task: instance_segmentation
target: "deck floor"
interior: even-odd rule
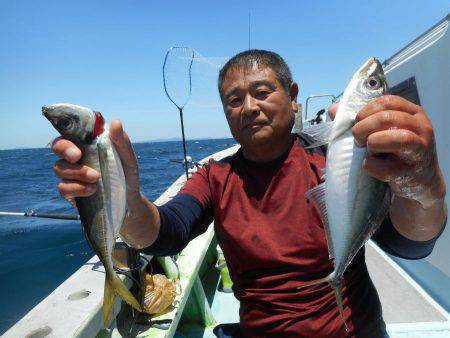
[[[425,298],[423,294],[404,278],[394,266],[379,253],[373,243],[366,245],[366,260],[369,272],[378,292],[383,308],[383,316],[387,324],[402,323],[431,322],[445,322],[446,318],[429,300]]]
[[[239,323],[239,303],[232,293],[225,293],[218,290],[219,289],[220,279],[218,279],[218,275],[215,271],[211,270],[202,281],[205,289],[205,294],[210,301],[211,309],[217,324],[226,323]],[[187,337],[192,338],[212,338],[216,337],[213,332],[213,328],[205,328],[199,325],[189,324],[178,328],[181,334],[174,336],[177,338]]]
[[[366,259],[369,272],[379,294],[383,308],[384,317],[390,337],[396,337],[400,338],[407,337],[413,338],[432,337],[439,338],[450,337],[450,325],[448,314],[440,308],[431,300],[402,273],[374,244],[370,243],[366,245]],[[239,321],[239,304],[233,295],[221,292],[216,292],[219,282],[215,273],[211,272],[204,281],[204,285],[211,285],[210,289],[204,290],[211,301],[211,308],[217,323],[235,323]],[[215,337],[211,328],[206,329],[195,325],[184,325],[181,332],[174,337],[211,338]]]

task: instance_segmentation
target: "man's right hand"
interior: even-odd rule
[[[54,172],[61,180],[58,186],[58,189],[62,197],[66,199],[77,197],[82,197],[91,195],[96,191],[97,187],[96,182],[100,179],[100,174],[95,170],[85,165],[76,163],[81,159],[82,153],[80,149],[75,144],[68,140],[59,137],[53,142],[52,149],[55,154],[62,158],[54,163]]]
[[[127,188],[127,215],[120,231],[122,239],[129,245],[138,249],[143,248],[152,244],[158,236],[160,225],[160,220],[157,208],[140,192],[138,162],[128,135],[124,132],[120,121],[116,120],[111,123],[109,130],[110,132],[110,138],[121,160],[125,176]],[[52,146],[53,152],[62,158],[55,163],[54,168],[55,174],[62,180],[58,187],[61,195],[65,198],[84,197],[93,194],[97,188],[97,182],[100,177],[100,173],[90,167],[76,163],[82,158],[82,151],[67,139],[59,138],[54,141]]]
[[[94,169],[82,164],[78,163],[82,156],[81,150],[74,144],[70,141],[59,137],[53,143],[52,149],[55,154],[61,158],[54,164],[54,173],[62,180],[58,187],[60,194],[65,198],[83,197],[91,195],[97,190],[97,182],[100,177],[100,173]],[[131,200],[138,197],[140,189],[139,184],[138,163],[128,135],[124,132],[120,121],[116,120],[111,123],[110,130],[110,138],[118,153],[122,163],[127,184],[127,202],[131,202]]]

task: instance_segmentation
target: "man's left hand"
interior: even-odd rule
[[[356,122],[352,130],[356,143],[362,146],[367,146],[368,154],[363,164],[364,169],[372,176],[378,179],[389,183],[392,191],[397,196],[415,200],[421,203],[424,208],[431,205],[436,201],[442,200],[445,194],[445,182],[439,167],[436,152],[434,133],[432,126],[422,107],[398,96],[386,95],[372,101],[359,111],[356,118]]]

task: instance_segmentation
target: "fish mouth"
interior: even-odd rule
[[[49,112],[50,114],[51,108],[48,106],[43,106],[42,109],[42,113],[47,119],[51,119],[49,117]]]
[[[359,70],[358,73],[363,77],[367,77],[371,75],[376,73],[378,74],[383,73],[383,70],[382,65],[379,60],[374,57],[370,57]]]
[[[53,113],[54,109],[52,106],[43,106],[42,109],[42,115],[55,127],[57,122]]]

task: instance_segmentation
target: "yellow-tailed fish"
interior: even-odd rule
[[[88,243],[104,265],[106,275],[105,280],[103,308],[103,319],[105,328],[108,324],[116,294],[137,310],[141,312],[141,306],[116,273],[113,267],[112,256],[114,245],[126,213],[126,182],[121,162],[117,153],[110,141],[108,128],[101,114],[88,108],[70,104],[55,104],[42,107],[43,115],[47,118],[63,137],[75,143],[81,149],[83,156],[79,162],[95,169],[101,173],[97,191],[89,197],[76,197],[76,204]]]

